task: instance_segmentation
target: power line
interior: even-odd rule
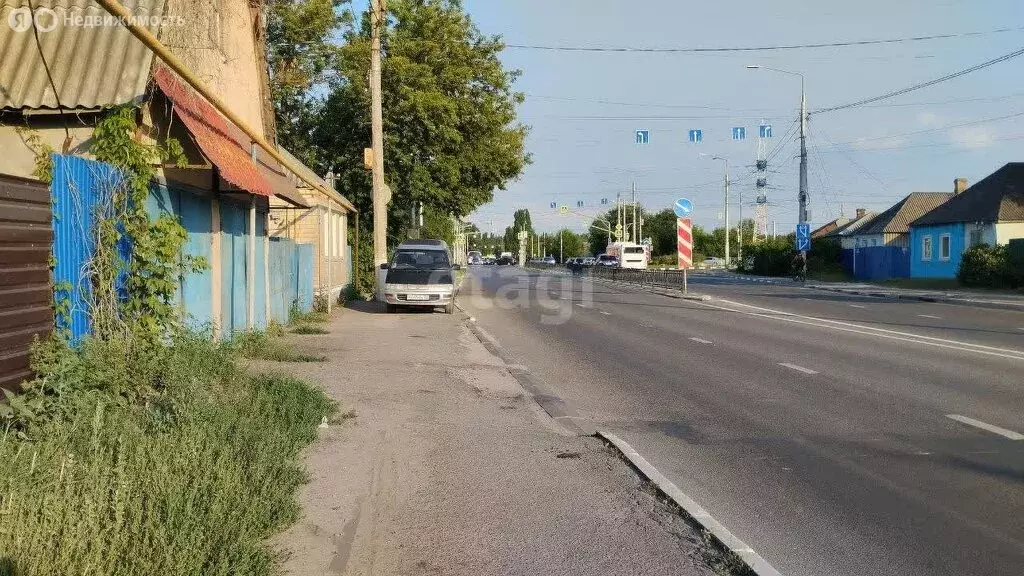
[[[564,52],[607,52],[630,53],[709,53],[775,51],[877,45],[951,39],[980,36],[1024,30],[1024,26],[1014,28],[1001,28],[983,31],[927,35],[884,39],[844,41],[836,42],[774,45],[743,47],[679,47],[675,48],[637,47],[562,46],[529,44],[506,44],[506,48]]]
[[[845,104],[812,111],[813,115],[841,110],[887,99],[914,91],[950,80],[1013,58],[1021,56],[1024,52],[1023,48],[982,63],[947,75],[942,77],[901,89],[885,93],[877,96],[856,101]]]

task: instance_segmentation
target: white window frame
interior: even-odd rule
[[[320,211],[321,221],[321,239],[320,243],[322,248],[322,256],[329,257],[329,241],[328,243],[329,235],[329,211],[322,210]]]
[[[940,261],[949,261],[951,258],[952,247],[951,244],[951,237],[949,233],[944,233],[939,236],[940,251],[939,258]],[[943,246],[945,240],[945,254],[943,254]]]
[[[921,255],[921,261],[931,261],[933,257],[932,250],[933,252],[932,237],[930,234],[922,236],[921,245],[922,252]]]

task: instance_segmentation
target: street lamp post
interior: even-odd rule
[[[748,65],[747,69],[762,69],[800,77],[801,85],[800,116],[799,120],[800,134],[800,163],[798,200],[799,204],[799,223],[804,225],[808,220],[808,189],[807,166],[806,131],[807,111],[806,107],[805,76],[801,73],[758,65]],[[801,253],[804,276],[806,276],[807,266],[807,254],[805,249]]]
[[[729,170],[729,162],[727,158],[716,156],[710,156],[702,153],[698,155],[704,157],[709,157],[714,160],[720,160],[724,162],[724,197],[725,241],[725,266],[727,270],[730,263],[730,236],[731,234],[729,222],[729,195],[730,191]]]

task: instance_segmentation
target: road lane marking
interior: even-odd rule
[[[971,418],[965,416],[954,414],[947,414],[946,417],[956,421],[976,427],[1005,437],[1014,441],[1024,440],[1024,434],[1022,434],[993,425]]]
[[[855,304],[850,304],[849,306],[854,308],[865,309],[866,307],[867,306]]]
[[[726,547],[741,557],[750,569],[759,576],[782,576],[779,572],[773,567],[752,548],[731,532],[705,509],[660,472],[629,444],[610,432],[599,430],[597,434],[610,443],[647,479],[701,525]]]
[[[941,319],[941,317],[933,315],[923,314],[918,314],[917,316],[919,317],[933,319]]]
[[[801,366],[789,363],[779,363],[779,365],[794,370],[808,374],[818,374],[818,372]]]
[[[700,338],[694,337],[690,337],[689,340],[703,344],[713,344],[713,342],[711,341]]]
[[[603,310],[602,310],[599,312],[603,315],[610,315],[610,313]]]
[[[802,315],[742,303],[719,298],[717,302],[763,311],[769,314],[738,310],[705,302],[697,302],[704,307],[771,319],[877,337],[975,353],[1017,360],[1024,360],[1024,351],[1019,350],[993,347],[977,344],[867,326],[841,321]]]

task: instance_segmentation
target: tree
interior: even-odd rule
[[[652,255],[657,256],[677,254],[677,218],[672,209],[665,209],[645,217],[644,222],[644,234],[652,239]]]
[[[596,218],[593,223],[589,228],[587,233],[589,250],[591,254],[596,255],[604,253],[609,242],[609,233],[606,227],[610,222],[613,231],[617,218],[616,209],[611,209],[605,214]]]
[[[511,87],[521,72],[504,68],[498,56],[505,46],[499,37],[484,36],[463,11],[460,0],[391,0],[388,4],[388,25],[383,35],[384,50],[382,91],[384,118],[386,179],[393,192],[389,230],[393,238],[404,230],[412,201],[420,201],[441,213],[463,216],[492,199],[494,189],[503,189],[508,181],[518,176],[530,159],[523,146],[528,128],[516,121],[516,109],[524,97]],[[370,34],[369,16],[364,14],[358,25],[350,25],[344,33],[345,45],[340,48],[339,73],[322,108],[311,139],[324,153],[324,162],[339,173],[339,186],[362,211],[371,210],[370,174],[363,169],[363,150],[369,143],[369,96],[366,79],[369,68]]]
[[[278,142],[310,166],[315,165],[319,155],[309,137],[316,123],[320,101],[311,95],[325,86],[329,75],[333,74],[340,49],[331,42],[331,37],[342,25],[351,22],[351,11],[339,9],[349,0],[276,0],[271,2],[267,16],[267,36],[266,57],[269,70],[270,94],[273,103]]]

